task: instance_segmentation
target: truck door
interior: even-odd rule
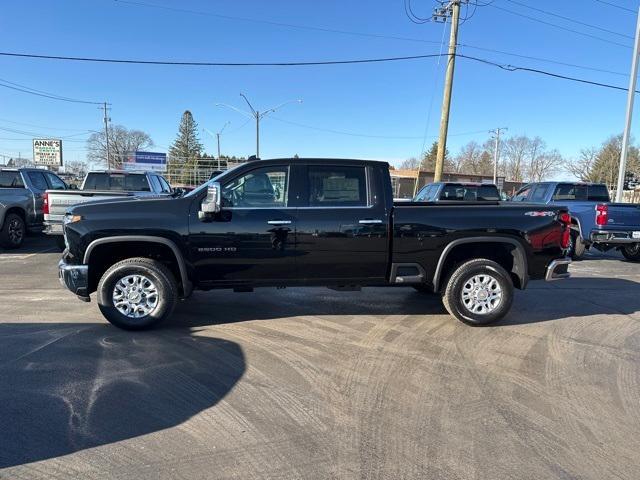
[[[345,285],[366,282],[384,282],[387,268],[389,214],[386,210],[381,179],[376,168],[360,163],[331,165],[329,160],[320,164],[308,164],[305,170],[301,201],[297,216],[297,254],[298,270],[302,280],[307,284],[330,285]]]
[[[190,233],[190,252],[199,283],[212,285],[271,284],[296,278],[295,261],[295,232],[296,226],[295,207],[291,207],[291,166],[284,164],[260,167],[240,173],[235,177],[225,180],[221,187],[222,211],[209,221],[204,222],[198,219],[197,214],[206,191],[192,204],[189,223]]]
[[[43,172],[35,171],[27,171],[27,175],[32,187],[34,199],[34,215],[33,222],[40,225],[44,220],[43,207],[44,199],[43,194],[49,187]]]

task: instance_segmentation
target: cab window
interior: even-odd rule
[[[512,201],[521,202],[527,201],[527,199],[532,190],[532,186],[528,185],[517,192],[515,196],[512,199]]]
[[[367,206],[366,172],[365,167],[345,166],[318,166],[310,165],[308,169],[309,191],[309,206],[337,207],[342,206]]]
[[[227,183],[222,187],[221,198],[223,207],[232,208],[282,208],[287,206],[289,182],[289,169],[285,166],[274,166],[255,169]]]
[[[64,181],[62,181],[59,177],[52,173],[46,171],[45,175],[47,179],[49,185],[51,189],[56,190],[66,190],[67,186]]]

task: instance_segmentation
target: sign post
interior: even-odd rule
[[[48,166],[46,167],[58,166],[62,166],[63,162],[62,153],[62,141],[58,139],[33,139],[33,157],[35,165]]]

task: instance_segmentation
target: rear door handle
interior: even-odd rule
[[[361,224],[381,224],[383,220],[379,219],[362,219],[358,221]]]
[[[266,222],[271,225],[287,225],[293,223],[289,220],[270,220]]]

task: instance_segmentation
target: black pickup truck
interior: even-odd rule
[[[363,286],[410,286],[421,292],[441,293],[445,307],[455,318],[473,325],[489,324],[502,318],[510,310],[514,288],[524,289],[529,280],[567,278],[570,217],[564,207],[491,202],[393,203],[388,164],[384,162],[334,159],[279,159],[252,161],[227,171],[181,198],[141,198],[88,203],[72,207],[64,217],[65,251],[59,265],[59,277],[66,287],[86,302],[95,291],[100,310],[111,323],[125,329],[145,329],[169,316],[180,298],[187,298],[194,289],[205,290],[224,288],[250,292],[254,287],[320,286],[353,291]]]

